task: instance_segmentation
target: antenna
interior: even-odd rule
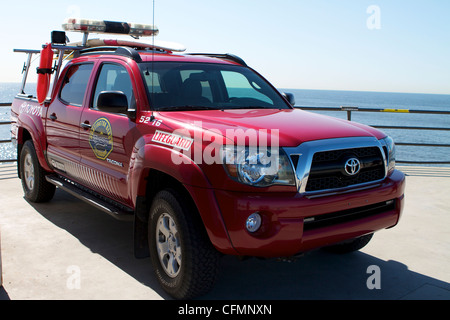
[[[154,91],[154,56],[155,52],[154,45],[155,41],[155,37],[153,34],[152,39],[152,43],[153,47],[152,52],[152,67],[151,81],[152,83],[151,102],[150,102],[153,106],[155,101],[154,96],[155,92]],[[153,0],[152,17],[152,24],[155,25],[155,0]],[[154,117],[152,112],[152,116],[151,117],[153,122]]]
[[[153,27],[155,24],[155,0],[153,0],[152,21]],[[154,40],[155,38],[153,34],[152,39],[152,44],[154,47]]]

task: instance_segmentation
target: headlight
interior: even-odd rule
[[[388,136],[380,140],[382,143],[385,153],[388,164],[388,175],[395,167],[395,145],[394,140],[390,137]]]
[[[280,148],[275,151],[268,149],[262,151],[255,147],[245,147],[225,146],[223,150],[223,160],[224,166],[229,176],[235,180],[245,184],[260,187],[265,187],[273,185],[295,185],[295,179],[291,164],[286,154]]]

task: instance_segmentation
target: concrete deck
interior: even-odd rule
[[[450,168],[422,167],[401,167],[407,175],[406,204],[402,220],[395,228],[378,232],[369,244],[359,252],[346,255],[335,255],[316,250],[293,262],[251,259],[240,261],[233,257],[223,257],[220,277],[214,289],[201,299],[383,299],[391,300],[404,299],[450,299]],[[44,204],[32,204],[24,200],[20,182],[16,175],[16,164],[2,164],[0,168],[0,221],[3,286],[0,290],[0,299],[22,300],[33,299],[39,300],[92,299],[170,299],[159,287],[152,273],[150,259],[135,260],[132,247],[133,229],[132,223],[118,221],[59,190],[51,202]],[[380,289],[369,289],[366,283],[375,284],[377,274],[379,278]]]

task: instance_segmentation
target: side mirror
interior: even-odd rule
[[[295,104],[295,98],[293,94],[291,93],[285,93],[283,92],[282,94],[291,105],[292,106],[296,105]]]
[[[128,114],[128,105],[127,96],[123,92],[119,91],[102,91],[98,97],[97,104],[97,108],[101,111],[115,113],[119,113]]]

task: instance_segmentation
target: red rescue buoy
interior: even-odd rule
[[[46,44],[41,51],[40,62],[39,66],[37,69],[38,76],[37,85],[37,97],[39,104],[43,104],[47,96],[48,90],[49,90],[50,80],[52,72],[52,68],[53,52],[50,44]]]

